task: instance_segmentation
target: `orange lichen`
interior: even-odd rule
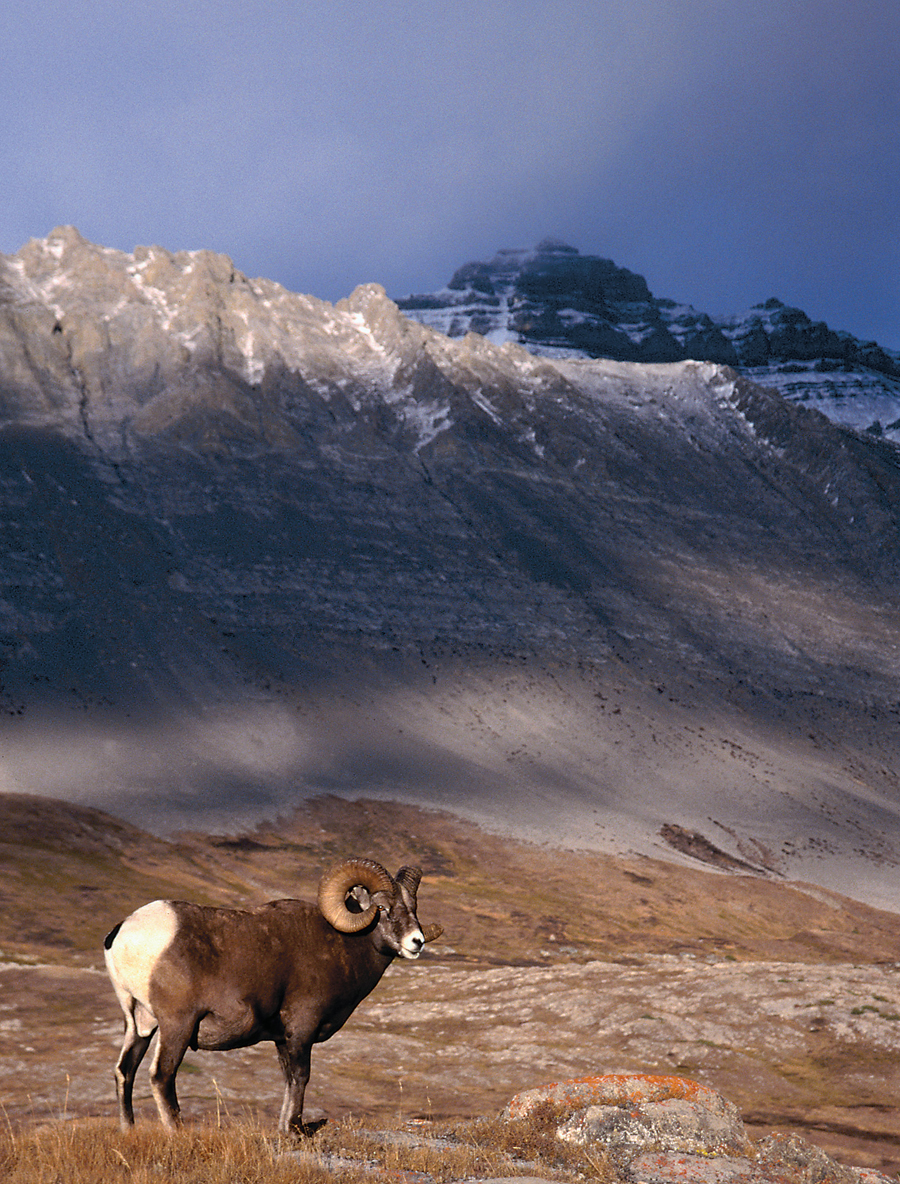
[[[626,1106],[649,1102],[658,1102],[676,1098],[694,1102],[716,1110],[721,1104],[718,1094],[713,1090],[692,1080],[676,1076],[631,1074],[610,1074],[569,1079],[519,1093],[510,1100],[505,1111],[508,1118],[524,1118],[538,1105],[545,1102],[575,1110],[592,1105],[613,1105]]]

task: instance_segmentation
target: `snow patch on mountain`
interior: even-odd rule
[[[645,362],[694,359],[727,364],[758,382],[777,390],[786,398],[815,408],[838,424],[900,442],[900,354],[810,320],[804,313],[773,298],[735,316],[711,316],[683,303],[653,297],[643,278],[605,259],[585,255],[557,240],[546,240],[532,250],[503,250],[488,262],[464,264],[445,287],[428,294],[401,297],[397,303],[407,316],[452,338],[474,332],[495,343],[517,342],[535,355],[550,358],[586,357]]]

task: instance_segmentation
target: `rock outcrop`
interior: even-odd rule
[[[595,1147],[609,1154],[620,1179],[639,1184],[886,1184],[887,1178],[874,1171],[840,1165],[819,1148],[795,1136],[771,1135],[752,1145],[736,1106],[709,1087],[681,1077],[614,1074],[575,1079],[537,1088],[515,1096],[502,1113],[506,1121],[526,1123],[551,1112],[560,1141]]]

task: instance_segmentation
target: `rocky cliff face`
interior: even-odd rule
[[[898,706],[896,583],[900,568],[900,461],[891,442],[845,430],[714,362],[616,362],[536,354],[470,334],[456,340],[406,318],[377,286],[365,286],[334,306],[243,276],[222,256],[138,248],[132,256],[96,247],[65,227],[0,261],[0,479],[4,549],[0,558],[0,678],[5,719],[0,788],[60,793],[163,826],[177,820],[224,826],[276,810],[296,795],[324,791],[416,798],[560,840],[660,850],[660,827],[701,829],[759,871],[816,873],[823,850],[832,886],[859,886],[856,849],[870,857],[865,890],[882,900],[900,843],[894,763]],[[641,303],[643,281],[612,268],[610,283],[623,302]]]
[[[466,264],[455,273],[446,288],[431,294],[402,297],[397,303],[407,316],[453,337],[473,331],[496,341],[516,341],[537,354],[592,357],[655,363],[691,359],[730,365],[759,383],[775,387],[787,398],[814,406],[836,422],[900,440],[900,356],[871,342],[862,342],[772,298],[740,315],[714,317],[651,293],[644,278],[603,258],[580,255],[576,249],[549,238],[530,251],[500,251],[491,262]]]

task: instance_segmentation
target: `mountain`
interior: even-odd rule
[[[549,238],[532,250],[502,250],[489,262],[472,262],[458,269],[445,289],[430,294],[405,296],[396,303],[407,316],[455,338],[474,331],[496,342],[515,341],[539,356],[579,356],[654,363],[692,359],[729,365],[760,384],[775,387],[786,397],[818,409],[838,423],[900,441],[900,354],[811,320],[806,313],[772,298],[739,315],[714,317],[683,304],[653,296],[644,278],[603,258],[580,255],[575,248]]]
[[[57,795],[162,831],[181,825],[233,831],[319,793],[423,802],[532,839],[697,860],[749,874],[796,877],[895,908],[900,836],[897,760],[900,537],[900,451],[886,438],[850,430],[717,362],[621,361],[544,354],[471,334],[455,339],[408,318],[373,284],[332,305],[241,274],[226,257],[207,252],[111,251],[63,227],[0,262],[0,790]]]

